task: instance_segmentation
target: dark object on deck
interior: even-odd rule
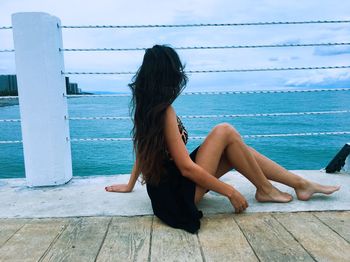
[[[349,156],[350,152],[350,143],[348,143],[344,145],[344,146],[336,155],[327,166],[326,168],[326,172],[329,173],[333,173],[337,171],[340,171],[343,166],[345,165],[345,161],[348,156]]]

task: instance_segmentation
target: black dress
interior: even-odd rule
[[[154,214],[165,223],[172,227],[183,229],[191,233],[197,232],[200,227],[200,218],[203,216],[202,212],[198,210],[194,202],[196,184],[192,181],[183,176],[168,152],[164,152],[168,155],[168,159],[164,163],[167,174],[162,177],[158,186],[155,186],[147,184],[147,191],[151,201]],[[186,145],[188,137],[187,132],[180,119],[177,116],[179,130],[183,140]],[[199,145],[190,155],[191,159],[195,161],[196,154],[199,148]]]

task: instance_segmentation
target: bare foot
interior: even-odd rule
[[[292,195],[289,194],[281,191],[274,187],[273,186],[269,192],[266,192],[262,190],[257,190],[255,196],[256,200],[260,202],[275,202],[284,203],[289,202],[293,199]]]
[[[329,195],[340,189],[340,186],[326,186],[312,182],[305,180],[301,183],[301,184],[299,188],[295,188],[295,191],[298,199],[301,200],[306,201],[310,199],[314,193],[321,193]]]

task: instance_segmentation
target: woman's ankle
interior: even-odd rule
[[[309,185],[309,181],[306,180],[306,179],[299,177],[296,182],[294,188],[295,190],[304,189]]]
[[[268,183],[268,184],[257,187],[256,186],[256,191],[259,193],[269,194],[270,193],[273,191],[274,187],[271,183]]]

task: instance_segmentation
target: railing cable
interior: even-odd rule
[[[327,89],[301,89],[273,90],[263,90],[241,91],[243,90],[237,91],[207,91],[189,92],[185,92],[180,95],[221,95],[244,94],[261,94],[284,93],[298,93],[321,92],[329,92],[346,91],[350,91],[350,88],[331,88]],[[129,97],[132,95],[127,93],[123,94],[90,94],[68,95],[63,95],[68,98],[85,97],[96,97],[100,98],[107,97]],[[0,99],[18,99],[18,96],[0,96]]]
[[[21,120],[19,119],[0,119],[0,122],[21,122]]]
[[[191,74],[202,73],[228,73],[249,72],[256,72],[277,71],[285,71],[306,70],[315,70],[336,69],[346,69],[350,68],[350,64],[345,66],[321,66],[299,67],[294,67],[272,68],[262,68],[240,69],[233,69],[211,70],[188,70],[185,72]],[[127,75],[134,74],[137,72],[125,71],[123,72],[62,72],[62,74],[67,75]]]
[[[15,50],[13,49],[0,49],[0,53],[3,52],[15,52]]]
[[[237,45],[215,46],[194,46],[178,47],[174,47],[174,49],[179,50],[200,50],[231,49],[241,49],[264,48],[273,48],[296,47],[308,47],[331,46],[345,46],[350,45],[350,42],[336,42],[334,43],[317,43],[295,44],[277,44],[255,45]],[[146,47],[142,47],[138,48],[64,48],[58,50],[68,52],[96,52],[119,51],[143,51],[147,49]],[[3,52],[15,52],[15,49],[0,49],[0,53]]]
[[[255,22],[233,23],[205,23],[183,24],[159,24],[137,25],[87,25],[65,26],[61,26],[61,28],[78,29],[91,29],[95,28],[102,29],[114,28],[116,29],[139,28],[167,28],[190,27],[223,27],[246,26],[258,26],[281,25],[290,25],[313,24],[321,24],[350,23],[350,20],[312,20],[310,21],[282,21],[260,22]]]
[[[310,136],[314,136],[335,135],[350,135],[350,131],[340,131],[336,132],[316,132],[298,133],[278,134],[264,134],[246,135],[242,135],[242,138],[264,138],[275,137],[279,137]],[[132,138],[73,138],[69,140],[73,142],[86,141],[132,141]],[[206,138],[205,136],[193,136],[188,138],[191,140],[202,140]]]
[[[273,90],[263,90],[241,91],[243,90],[235,91],[208,91],[188,92],[184,92],[180,94],[182,95],[224,95],[247,94],[262,94],[285,93],[299,93],[326,92],[349,91],[350,91],[350,88],[330,88],[328,89],[301,89]],[[93,94],[71,95],[67,95],[65,96],[69,98],[84,97],[96,97],[100,98],[107,97],[129,97],[132,95],[128,93],[122,94]]]
[[[18,96],[0,96],[0,99],[18,99]]]
[[[350,45],[350,42],[336,42],[334,43],[323,43],[289,44],[277,44],[255,45],[237,45],[215,46],[194,46],[178,47],[174,47],[174,49],[179,50],[191,50],[214,49],[238,49],[261,48],[273,48],[296,47],[307,47],[330,46],[343,46]],[[62,51],[69,52],[82,51],[86,52],[90,51],[94,52],[95,51],[143,51],[147,49],[145,46],[140,48],[64,48],[59,50]],[[8,50],[9,52],[15,50]]]
[[[22,143],[22,140],[9,140],[1,141],[0,139],[0,144],[11,144]]]
[[[241,26],[253,26],[286,25],[290,25],[313,24],[331,24],[346,23],[350,23],[350,20],[312,20],[310,21],[281,21],[259,22],[255,22],[233,23],[206,23],[184,24],[177,24],[173,25],[169,24],[159,24],[137,25],[86,25],[64,26],[60,26],[61,28],[74,29],[79,29],[81,28],[88,29],[99,28],[97,29],[118,28],[159,28],[194,27],[218,27]],[[12,29],[12,26],[0,26],[0,30],[7,29]]]
[[[208,115],[180,115],[181,118],[186,119],[196,119],[219,118],[229,118],[252,117],[269,117],[290,116],[313,115],[318,115],[337,114],[350,113],[350,110],[339,110],[337,111],[330,111],[302,112],[298,112],[276,113],[267,113],[245,114],[230,114]],[[129,120],[132,118],[130,117],[118,117],[109,116],[105,117],[70,117],[67,119],[72,120]]]
[[[340,114],[350,113],[350,110],[339,110],[335,111],[325,111],[303,112],[288,112],[282,113],[266,113],[244,114],[230,114],[208,115],[180,115],[181,118],[188,119],[196,119],[219,118],[225,118],[256,117],[268,117],[291,116],[314,115]],[[67,120],[131,120],[131,117],[125,116],[98,116],[94,117],[68,117]],[[20,119],[0,119],[0,122],[20,122]]]
[[[317,136],[338,135],[350,135],[350,131],[338,131],[334,132],[315,132],[299,133],[277,134],[266,134],[246,135],[242,135],[242,138],[262,138],[283,137],[292,137],[313,136]],[[70,138],[72,139],[68,139],[68,141],[74,142],[91,141],[132,141],[132,138]],[[7,144],[22,143],[22,140],[9,140],[5,141],[0,141],[0,144]],[[205,136],[192,136],[194,137],[189,137],[190,140],[202,140],[206,138]]]

